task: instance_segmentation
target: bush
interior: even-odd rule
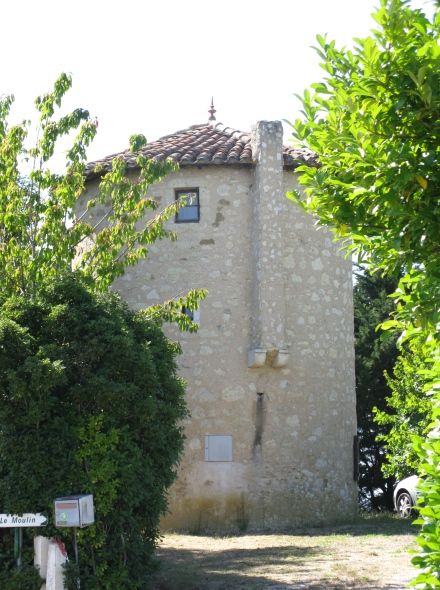
[[[159,326],[139,312],[133,312],[114,294],[102,296],[93,293],[73,274],[44,287],[34,301],[16,297],[5,300],[0,313],[0,392],[3,402],[0,407],[0,506],[7,513],[43,512],[49,515],[49,524],[44,530],[44,535],[57,537],[65,542],[71,565],[74,560],[71,529],[55,529],[53,519],[53,500],[59,496],[92,492],[95,505],[95,524],[78,531],[79,571],[74,573],[74,588],[79,574],[82,589],[133,590],[146,587],[146,581],[154,566],[152,556],[158,536],[158,522],[167,507],[165,493],[175,477],[175,466],[182,448],[183,434],[178,424],[186,414],[183,382],[176,377],[175,356],[179,348],[166,339]],[[14,571],[13,544],[6,542],[0,554],[0,571]],[[33,534],[41,534],[42,529],[28,529],[27,544]],[[22,588],[17,584],[9,588]]]

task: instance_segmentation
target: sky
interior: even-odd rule
[[[0,94],[13,93],[16,99],[10,118],[10,124],[25,119],[37,120],[33,100],[51,88],[62,71],[73,74],[73,87],[62,106],[62,114],[77,107],[86,108],[99,122],[98,136],[88,151],[88,159],[93,160],[127,149],[130,134],[142,133],[151,141],[194,124],[208,122],[210,102],[213,95],[217,122],[244,131],[250,131],[251,125],[260,120],[293,120],[298,116],[299,102],[294,96],[325,75],[311,46],[316,45],[316,34],[326,34],[340,46],[352,46],[352,37],[365,37],[375,24],[370,15],[381,0],[223,0],[219,2],[203,0],[118,0],[14,0],[3,4],[0,40]],[[424,0],[413,0],[413,6],[424,6]],[[289,138],[289,127],[285,125],[285,143]]]

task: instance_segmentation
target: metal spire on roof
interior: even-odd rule
[[[208,122],[211,123],[214,121],[216,121],[214,114],[216,111],[214,107],[213,101],[213,97],[212,96],[211,107],[208,111],[210,114],[210,116]]]

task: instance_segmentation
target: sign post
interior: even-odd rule
[[[46,526],[48,518],[40,513],[26,513],[22,515],[0,514],[0,528],[14,528],[14,556],[17,561],[17,567],[21,567],[22,563],[23,527],[35,527]]]
[[[46,526],[47,522],[47,517],[39,513],[26,513],[22,515],[0,514],[0,528],[30,527],[35,527]]]

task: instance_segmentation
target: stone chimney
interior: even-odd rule
[[[253,159],[256,163],[253,186],[253,281],[252,314],[252,339],[248,360],[248,367],[261,367],[269,364],[273,367],[286,366],[288,354],[284,347],[285,319],[286,312],[283,264],[283,202],[285,197],[283,193],[283,129],[280,121],[261,121],[252,127],[252,135],[251,142]]]

